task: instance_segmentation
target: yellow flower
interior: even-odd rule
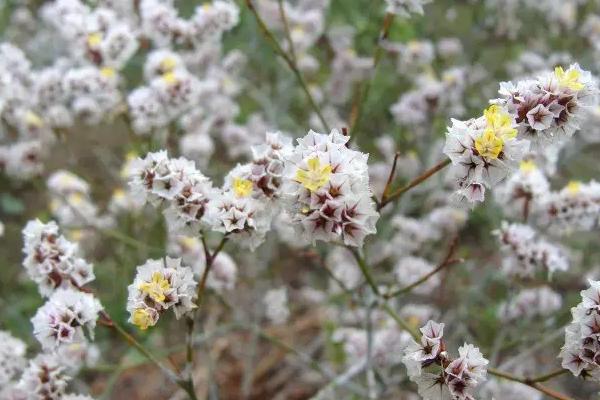
[[[480,156],[492,159],[496,159],[501,152],[503,148],[504,143],[503,139],[496,136],[492,130],[486,129],[482,135],[478,137],[475,141],[475,147],[478,152]]]
[[[168,72],[162,75],[162,79],[165,83],[169,85],[173,85],[177,83],[178,81],[178,79],[174,72]]]
[[[96,32],[88,34],[87,39],[87,43],[89,47],[98,47],[102,42],[102,34],[99,32]]]
[[[312,192],[317,190],[326,184],[329,180],[333,168],[328,164],[321,166],[319,159],[315,157],[307,161],[308,170],[297,169],[295,180]]]
[[[528,173],[533,171],[537,169],[537,167],[535,163],[531,160],[525,160],[520,163],[520,170],[523,172]]]
[[[492,105],[483,112],[487,123],[487,129],[491,129],[495,135],[505,140],[516,137],[517,135],[517,130],[513,126],[513,121],[511,116],[497,105]]]
[[[233,190],[235,194],[236,197],[241,198],[249,196],[252,193],[253,185],[251,181],[246,179],[240,178],[235,178],[233,182]]]
[[[116,73],[114,68],[105,66],[100,69],[100,75],[106,78],[112,78],[114,77]]]
[[[571,181],[567,184],[566,188],[568,192],[569,193],[573,195],[578,194],[581,188],[581,182],[577,181]]]
[[[67,198],[68,203],[74,206],[77,206],[82,204],[84,200],[84,195],[79,192],[75,192],[68,195]]]
[[[150,326],[154,326],[154,321],[150,312],[146,309],[142,308],[137,308],[139,309],[135,309],[132,315],[132,323],[140,328],[140,329],[145,330]]]
[[[117,199],[118,200],[125,198],[125,191],[121,188],[116,188],[113,192],[113,198]]]
[[[572,67],[571,67],[565,72],[561,66],[555,67],[554,73],[557,79],[560,86],[568,88],[574,91],[578,91],[583,89],[584,85],[579,82],[580,75],[580,71]]]
[[[139,285],[139,290],[147,294],[153,300],[157,302],[162,302],[166,299],[165,293],[172,288],[171,287],[168,280],[164,278],[160,272],[154,272],[150,282],[145,282]]]
[[[171,72],[172,71],[176,68],[177,64],[176,58],[168,56],[170,57],[165,57],[160,63],[160,68],[163,73]]]
[[[39,128],[43,127],[44,123],[42,119],[35,113],[31,111],[27,111],[25,114],[24,118],[27,125],[35,128]]]

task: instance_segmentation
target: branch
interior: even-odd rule
[[[371,77],[365,80],[363,86],[359,92],[352,108],[350,126],[350,134],[351,132],[350,142],[354,140],[358,135],[363,109],[368,97],[377,68],[382,56],[382,47],[380,46],[381,42],[387,39],[391,27],[394,19],[394,14],[390,13],[386,13],[385,17],[384,17],[382,29],[376,45],[373,57],[373,68]]]
[[[487,370],[489,374],[495,376],[523,384],[531,387],[539,391],[544,394],[557,400],[573,400],[572,398],[565,395],[561,393],[549,388],[541,384],[539,380],[535,380],[537,379],[548,380],[565,372],[558,373],[558,371],[537,378],[531,379],[523,378],[492,368],[488,368]],[[563,370],[567,372],[569,371]]]
[[[282,57],[294,74],[305,94],[311,106],[315,112],[326,131],[329,133],[330,129],[319,107],[313,97],[300,71],[295,62],[285,51],[278,42],[277,40],[258,13],[252,1],[253,0],[245,0],[246,5],[256,19],[260,30],[267,41],[270,42],[276,54]]]
[[[373,291],[377,296],[381,296],[379,290],[372,276],[369,271],[369,267],[367,266],[366,262],[363,257],[359,254],[357,250],[351,247],[346,248],[352,253],[358,264],[367,282]]]
[[[409,292],[416,287],[422,284],[428,280],[433,276],[445,268],[449,266],[454,264],[463,262],[464,260],[460,258],[453,258],[458,242],[458,235],[455,235],[444,258],[435,269],[426,274],[413,283],[394,292],[388,293],[382,296],[387,300],[398,296],[405,293]]]
[[[434,175],[438,172],[442,170],[451,163],[451,159],[445,159],[434,166],[427,170],[419,176],[414,179],[404,186],[392,192],[389,196],[385,196],[385,192],[379,205],[378,206],[378,210],[381,210],[386,205],[400,197],[404,193],[425,181],[429,178]]]

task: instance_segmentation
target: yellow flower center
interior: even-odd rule
[[[172,288],[171,287],[169,281],[163,277],[163,275],[159,272],[154,272],[150,282],[145,282],[139,285],[139,290],[147,294],[150,298],[156,302],[160,302],[164,301],[166,297],[165,293]]]
[[[178,81],[178,79],[175,73],[173,72],[168,72],[162,75],[162,79],[165,83],[169,85],[173,85],[177,83]]]
[[[102,42],[102,34],[99,32],[96,32],[88,34],[87,39],[87,43],[89,47],[98,47]]]
[[[583,89],[584,85],[579,81],[580,77],[580,71],[572,67],[570,67],[566,72],[561,66],[555,67],[554,73],[558,81],[559,86],[568,88],[574,91],[578,91]]]
[[[118,200],[125,198],[125,191],[121,188],[116,188],[113,192],[113,197]]]
[[[150,326],[154,326],[154,321],[151,314],[147,309],[143,308],[135,309],[132,315],[132,323],[137,326],[142,330],[146,330]]]
[[[568,192],[569,193],[573,195],[574,195],[580,192],[581,188],[581,182],[577,181],[571,181],[567,184],[566,188]]]
[[[528,173],[533,171],[537,169],[537,167],[535,163],[531,160],[525,160],[520,163],[520,170],[525,173]]]
[[[116,74],[116,72],[114,68],[110,67],[102,67],[100,70],[101,77],[102,76],[106,78],[113,78]]]
[[[313,192],[325,185],[328,181],[332,172],[332,168],[330,164],[321,165],[318,158],[314,157],[307,161],[308,170],[299,169],[297,170],[295,179],[307,189]]]
[[[173,57],[165,57],[160,63],[160,68],[163,73],[171,72],[172,71],[176,68],[177,64],[177,60]]]
[[[235,178],[233,182],[233,190],[234,192],[236,197],[241,198],[249,196],[252,192],[253,187],[253,183],[249,180],[241,178]]]
[[[475,147],[481,157],[484,157],[492,159],[496,159],[503,149],[504,141],[493,133],[493,131],[486,129],[482,135],[475,139]]]
[[[68,203],[74,206],[80,205],[82,204],[84,200],[84,196],[83,194],[78,192],[70,193],[67,197]]]
[[[513,121],[510,115],[497,105],[492,105],[483,112],[487,123],[487,129],[491,129],[495,135],[505,140],[513,138],[517,136],[517,130],[513,126]]]
[[[43,127],[44,123],[42,119],[35,113],[31,111],[27,111],[25,114],[24,118],[27,125],[35,128],[39,128]]]

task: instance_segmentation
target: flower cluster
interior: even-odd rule
[[[535,79],[518,81],[516,85],[511,82],[501,83],[499,92],[502,97],[497,100],[510,114],[514,120],[520,137],[529,139],[534,143],[538,144],[550,141],[568,139],[579,128],[582,117],[585,113],[585,108],[595,103],[597,92],[597,86],[590,73],[581,69],[578,64],[573,64],[566,71],[561,67],[556,67],[553,73],[546,73]]]
[[[530,226],[516,223],[510,224],[504,220],[500,229],[492,232],[497,236],[502,248],[504,256],[502,263],[503,271],[510,276],[527,277],[533,276],[537,272],[542,270],[550,275],[557,271],[566,271],[569,267],[569,261],[568,256],[563,248],[544,239]]]
[[[210,180],[197,170],[193,162],[181,157],[176,159],[169,158],[166,151],[161,151],[154,153],[148,153],[144,159],[138,158],[131,166],[130,186],[134,195],[144,199],[157,206],[165,205],[164,215],[173,222],[172,226],[174,230],[190,230],[197,233],[200,228],[206,213],[209,200],[214,192]]]
[[[562,360],[562,364],[563,368],[570,370],[574,375],[592,379],[596,381],[600,381],[600,364],[598,361],[598,354],[600,351],[600,341],[598,335],[600,331],[600,282],[589,280],[589,288],[581,292],[582,301],[575,307],[571,310],[573,319],[570,325],[567,326],[565,334],[565,343],[561,351],[559,356]]]
[[[537,316],[550,316],[561,308],[562,304],[562,299],[560,295],[546,286],[541,287],[525,289],[520,292],[509,301],[500,305],[497,314],[500,319],[504,321],[516,320],[522,318],[531,318]]]
[[[0,387],[3,387],[9,384],[16,376],[16,375],[22,371],[26,364],[26,344],[20,340],[14,337],[9,333],[5,331],[0,331]],[[2,398],[1,392],[0,388],[0,398]]]
[[[33,220],[28,222],[23,231],[24,246],[22,251],[25,255],[23,264],[30,278],[37,284],[41,295],[48,297],[58,288],[79,288],[95,279],[93,271],[93,266],[78,256],[78,245],[69,241],[59,233],[58,227],[54,221],[45,224],[38,220]]]
[[[507,177],[518,165],[530,145],[527,141],[517,139],[517,132],[513,118],[503,109],[495,104],[484,111],[484,116],[466,121],[452,120],[452,125],[448,129],[444,152],[451,160],[458,187],[457,195],[472,203],[484,201],[485,187],[492,187]]]
[[[127,309],[130,314],[129,321],[143,330],[156,324],[161,314],[172,307],[177,319],[195,308],[196,289],[197,283],[194,279],[191,268],[182,266],[180,259],[165,257],[164,259],[152,260],[147,260],[145,264],[138,266],[134,282],[128,286],[128,296]]]
[[[529,214],[535,210],[540,202],[548,193],[550,188],[548,180],[541,169],[537,167],[536,163],[531,160],[527,160],[521,162],[518,170],[514,174],[495,190],[494,197],[497,203],[503,210],[506,216],[516,218],[526,218]]]
[[[367,166],[367,155],[347,148],[348,138],[334,129],[329,136],[311,131],[303,138],[298,140],[298,144],[286,162],[286,171],[287,181],[284,190],[286,197],[286,210],[291,216],[301,235],[314,242],[318,240],[329,241],[339,241],[352,246],[361,246],[366,236],[375,232],[375,224],[378,218],[371,196]]]
[[[582,183],[577,181],[573,181],[561,190],[556,192],[551,192],[541,200],[540,209],[540,219],[543,224],[548,224],[555,232],[564,234],[579,231],[587,231],[598,228],[600,221],[600,183],[593,181],[586,183]]]
[[[99,301],[91,294],[68,288],[70,289],[59,289],[54,292],[43,306],[39,308],[32,320],[34,334],[45,350],[54,350],[62,345],[85,341],[86,334],[93,339],[93,333],[99,313],[102,309]]]
[[[422,334],[420,343],[413,341],[407,346],[403,360],[408,372],[409,378],[418,385],[418,392],[425,400],[446,399],[467,400],[473,398],[469,391],[486,379],[488,360],[484,358],[478,348],[469,344],[465,344],[458,349],[459,358],[452,358],[448,355],[443,337],[444,325],[430,320],[420,330]]]

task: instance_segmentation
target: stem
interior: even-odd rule
[[[451,265],[462,262],[463,260],[459,258],[453,258],[453,255],[456,249],[458,242],[458,234],[453,239],[446,254],[444,258],[437,267],[428,273],[423,276],[413,283],[394,292],[383,295],[384,299],[390,299],[411,291],[411,290],[427,281],[433,276],[445,268]]]
[[[302,89],[305,93],[310,105],[315,112],[326,131],[329,133],[330,129],[319,107],[311,94],[306,82],[296,64],[294,61],[283,49],[258,13],[252,1],[253,0],[245,0],[245,4],[254,16],[263,35],[271,44],[276,54],[282,57],[294,74]]]
[[[417,329],[412,326],[397,314],[391,307],[387,302],[383,306],[384,311],[404,330],[411,334],[411,335],[416,342],[420,341],[421,335],[417,330]]]
[[[297,58],[295,53],[294,44],[292,38],[288,19],[285,12],[283,0],[278,0],[279,11],[282,22],[284,27],[284,31],[290,48],[290,55],[295,64],[297,64]]]
[[[564,374],[569,372],[568,370],[564,369],[561,368],[552,372],[532,378],[528,380],[529,382],[534,383],[544,382],[549,380],[553,378]]]
[[[404,186],[394,191],[388,196],[384,195],[378,207],[378,211],[386,205],[392,201],[400,197],[404,193],[425,181],[432,176],[443,169],[451,163],[451,159],[445,159],[434,166],[427,170],[419,176],[414,179]]]
[[[548,396],[558,400],[573,400],[572,398],[545,386],[540,383],[535,378],[532,380],[526,378],[522,378],[493,368],[487,368],[488,374],[516,382],[518,382],[531,387],[547,395]],[[547,380],[566,372],[559,373],[557,371],[543,376],[539,377],[545,380]]]
[[[205,268],[198,286],[197,292],[196,307],[192,313],[186,319],[187,334],[186,337],[186,367],[187,377],[185,384],[192,393],[195,393],[192,370],[193,371],[194,358],[193,343],[193,335],[198,311],[201,307],[205,292],[207,279],[216,258],[228,240],[227,236],[223,237],[216,249],[211,254],[203,235],[202,240],[205,256]]]
[[[380,294],[379,290],[372,276],[369,271],[369,267],[367,266],[366,262],[363,257],[361,257],[357,250],[351,247],[347,247],[350,252],[352,253],[358,264],[361,270],[364,277],[371,288],[378,297]]]
[[[383,52],[380,43],[388,37],[390,28],[394,19],[394,14],[390,13],[386,13],[383,22],[383,24],[379,39],[376,45],[373,57],[373,68],[371,77],[364,81],[362,89],[360,90],[355,102],[351,115],[350,133],[351,135],[350,142],[354,140],[358,136],[361,119],[363,114],[364,104],[366,103],[377,69],[379,63],[382,57]]]

